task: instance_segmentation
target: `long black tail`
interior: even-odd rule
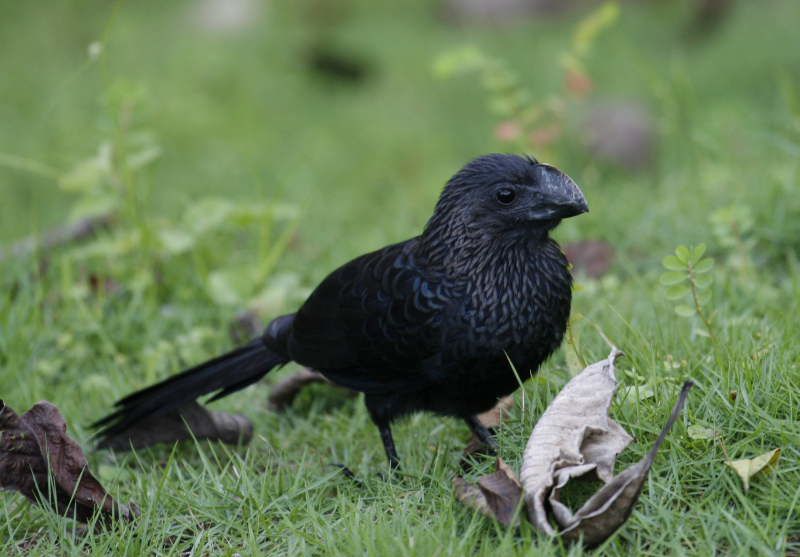
[[[92,428],[100,428],[96,437],[107,439],[123,432],[145,418],[165,414],[177,409],[205,394],[216,393],[209,401],[217,399],[244,388],[257,381],[273,369],[287,363],[287,359],[275,353],[266,346],[260,337],[247,344],[149,387],[134,393],[118,401],[115,405],[116,411],[92,424]]]

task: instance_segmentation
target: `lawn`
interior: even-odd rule
[[[505,25],[452,25],[441,18],[434,1],[376,1],[259,3],[246,24],[220,28],[205,21],[199,2],[4,2],[0,25],[0,247],[96,212],[114,212],[115,225],[83,243],[0,259],[0,398],[20,413],[44,398],[59,406],[100,480],[115,497],[141,506],[141,518],[104,531],[77,532],[76,525],[12,493],[0,493],[0,552],[4,555],[533,555],[582,555],[583,549],[559,547],[527,525],[511,532],[457,503],[451,486],[469,432],[461,422],[421,414],[403,420],[394,429],[404,473],[388,480],[382,445],[361,401],[322,385],[312,386],[282,415],[266,408],[271,385],[297,368],[288,367],[212,408],[248,415],[256,434],[247,448],[193,441],[129,453],[92,452],[90,424],[123,395],[231,347],[230,321],[250,307],[263,319],[291,311],[327,272],[359,254],[418,234],[447,178],[474,155],[524,149],[568,172],[585,191],[592,212],[561,225],[554,235],[564,244],[586,239],[608,241],[616,253],[610,272],[599,278],[577,275],[570,343],[516,394],[517,405],[499,430],[500,455],[517,468],[528,436],[538,417],[582,361],[596,361],[608,353],[601,332],[626,352],[619,374],[622,386],[611,413],[637,440],[622,456],[622,466],[637,461],[653,443],[685,378],[697,381],[685,411],[660,452],[632,517],[599,551],[604,555],[779,555],[800,553],[800,259],[800,45],[796,30],[800,5],[790,0],[737,4],[718,26],[690,36],[692,2],[622,2],[617,19],[592,40],[580,63],[593,82],[590,95],[558,115],[562,138],[549,144],[503,139],[491,77],[468,71],[442,76],[441,57],[468,47],[501,64],[538,107],[549,95],[564,101],[562,60],[588,10]],[[592,106],[619,99],[645,107],[653,146],[650,159],[633,168],[603,159],[585,146],[585,117]],[[681,245],[704,245],[715,263],[700,303],[705,322],[693,310],[687,317],[662,282],[662,259]],[[775,467],[754,477],[748,491],[725,460],[755,457],[777,447],[783,451]],[[309,53],[321,46],[359,65],[361,76],[337,77],[312,69]],[[494,466],[485,456],[467,476],[471,481]],[[331,465],[345,463],[361,481],[355,484]]]

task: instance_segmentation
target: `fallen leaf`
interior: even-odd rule
[[[496,464],[496,473],[483,477],[478,481],[478,486],[486,500],[489,508],[498,521],[507,526],[514,524],[518,519],[518,511],[522,497],[522,487],[515,473],[502,459],[498,458]]]
[[[687,434],[690,439],[699,440],[710,440],[715,438],[716,434],[715,430],[699,425],[693,424],[687,428]]]
[[[726,461],[725,464],[733,468],[742,480],[745,491],[749,490],[750,483],[750,479],[757,474],[765,470],[773,467],[777,462],[781,453],[780,447],[772,450],[751,459],[741,459],[733,461]]]
[[[476,485],[469,483],[461,477],[456,477],[453,482],[456,498],[467,506],[489,517],[497,520],[505,526],[515,525],[518,521],[518,511],[522,495],[522,487],[515,473],[502,459],[498,458],[496,464],[496,471],[492,474],[483,476]]]
[[[78,444],[66,434],[67,425],[63,417],[54,405],[46,401],[39,402],[26,413],[20,417],[0,399],[0,488],[19,492],[32,501],[53,508],[57,513],[85,523],[89,521],[95,513],[99,513],[101,522],[107,523],[115,519],[131,520],[140,513],[135,505],[123,505],[116,502],[105,490],[89,469],[85,455]]]
[[[640,494],[657,452],[680,413],[693,383],[686,381],[670,417],[652,448],[642,460],[618,474],[613,476],[616,457],[633,439],[608,413],[618,385],[615,375],[615,362],[622,353],[614,347],[607,358],[590,365],[568,383],[550,404],[533,429],[524,453],[520,475],[529,520],[540,530],[552,536],[559,535],[569,542],[581,540],[586,547],[595,547],[612,535],[628,518]],[[571,479],[593,474],[605,484],[574,513],[560,499],[560,494]]]
[[[623,353],[614,348],[608,358],[591,365],[569,382],[553,400],[535,426],[525,449],[521,474],[529,518],[537,528],[551,535],[557,534],[550,523],[546,508],[547,501],[556,485],[563,487],[570,478],[593,472],[602,480],[607,483],[611,480],[616,456],[632,441],[632,437],[618,424],[607,415],[618,383],[614,375],[616,359]],[[556,501],[558,510],[566,510],[565,506]]]
[[[575,514],[573,522],[562,529],[561,535],[568,541],[582,540],[584,545],[590,548],[598,545],[610,537],[628,518],[644,486],[645,481],[659,449],[680,414],[693,383],[687,380],[683,386],[670,417],[660,433],[652,448],[645,457],[616,476],[589,499]]]
[[[148,417],[134,426],[115,436],[104,437],[97,448],[124,451],[143,448],[162,443],[171,443],[192,438],[210,440],[216,440],[233,445],[250,443],[253,433],[253,425],[245,416],[211,411],[205,408],[196,402],[192,402],[174,412],[167,414]]]
[[[454,492],[457,500],[466,506],[490,518],[495,518],[490,509],[486,498],[478,486],[470,483],[460,476],[456,476],[453,481]]]

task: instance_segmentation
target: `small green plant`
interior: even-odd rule
[[[594,88],[593,81],[586,67],[586,63],[597,37],[617,21],[620,9],[616,2],[605,2],[577,24],[570,44],[560,55],[559,60],[563,73],[561,89],[537,99],[521,82],[517,74],[504,60],[487,54],[475,47],[468,46],[445,52],[438,57],[434,64],[434,73],[441,78],[449,78],[459,75],[478,74],[488,97],[488,111],[500,120],[494,130],[495,137],[518,151],[536,150],[538,154],[544,151],[547,158],[552,158],[552,154],[546,151],[563,138],[569,127],[569,116],[575,113],[576,106],[586,101]]]
[[[660,278],[660,283],[666,287],[666,294],[669,299],[675,301],[674,311],[680,316],[690,318],[699,318],[703,327],[695,327],[695,333],[716,340],[707,306],[711,297],[711,286],[713,282],[713,276],[710,272],[714,264],[713,259],[704,256],[706,249],[705,243],[692,247],[680,245],[675,249],[674,254],[668,255],[661,261],[665,271]]]
[[[147,128],[146,108],[148,97],[146,88],[123,80],[106,88],[98,118],[104,131],[95,153],[77,162],[65,171],[47,169],[47,176],[72,197],[68,219],[73,222],[105,216],[111,224],[108,230],[77,243],[63,246],[60,257],[66,291],[74,298],[86,298],[91,292],[90,280],[137,293],[148,291],[167,299],[198,295],[197,286],[215,305],[275,312],[291,292],[302,292],[297,275],[285,273],[270,281],[278,261],[294,235],[296,215],[294,207],[283,203],[239,202],[225,198],[209,197],[186,200],[183,215],[175,217],[156,212],[148,170],[163,156],[156,132]],[[36,173],[43,166],[19,157],[0,158],[0,164]]]

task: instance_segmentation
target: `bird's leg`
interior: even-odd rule
[[[374,423],[379,431],[390,466],[393,471],[398,470],[400,466],[399,459],[390,427],[392,419],[391,408],[391,401],[385,397],[374,395],[367,395],[364,400],[370,415]]]
[[[481,442],[494,452],[498,449],[498,445],[494,436],[480,421],[476,415],[472,415],[465,418],[466,423]]]
[[[399,459],[390,427],[388,423],[380,423],[377,424],[380,434],[390,466],[393,471],[399,469],[400,465]]]

